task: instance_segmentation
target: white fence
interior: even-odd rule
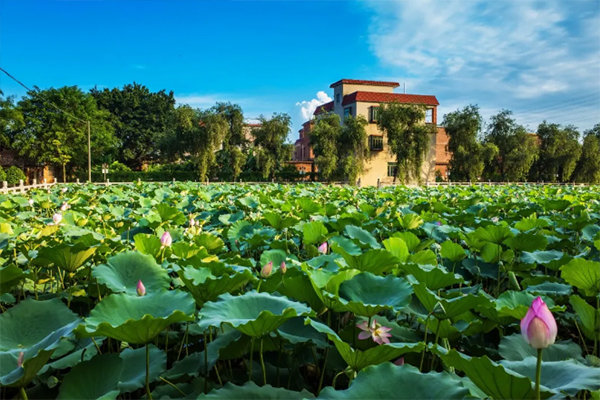
[[[31,185],[24,185],[24,181],[22,180],[19,181],[19,185],[16,185],[12,187],[8,187],[7,181],[2,181],[2,188],[0,189],[1,193],[7,194],[10,193],[23,193],[29,190],[34,189],[46,189],[51,187],[57,184],[56,178],[52,183],[47,183],[45,180],[41,183],[37,183],[37,180],[34,178]]]

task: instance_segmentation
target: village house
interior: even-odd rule
[[[325,104],[316,109],[314,113],[315,119],[305,122],[299,133],[299,138],[295,143],[295,149],[292,163],[301,172],[317,172],[314,163],[314,156],[310,143],[310,132],[311,128],[322,113],[332,112],[338,115],[343,124],[344,118],[348,116],[356,117],[360,115],[366,118],[369,123],[366,128],[371,156],[366,162],[364,172],[360,178],[362,185],[392,184],[397,166],[395,158],[389,151],[388,144],[384,133],[379,130],[377,124],[377,110],[382,104],[396,102],[409,105],[421,105],[426,107],[425,123],[433,125],[436,129],[430,136],[430,144],[421,171],[421,179],[423,183],[435,181],[435,170],[440,168],[440,172],[444,176],[450,155],[446,152],[447,137],[443,128],[437,126],[437,108],[440,104],[434,95],[425,95],[398,93],[394,93],[394,89],[400,86],[398,82],[391,82],[343,79],[334,83],[329,87],[333,89],[333,101]],[[435,163],[439,156],[440,164]]]

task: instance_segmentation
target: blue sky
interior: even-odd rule
[[[307,1],[54,1],[0,0],[0,65],[29,86],[50,87],[77,85],[83,88],[120,86],[135,81],[156,90],[173,90],[178,101],[202,108],[211,106],[216,101],[231,101],[241,104],[248,118],[280,112],[290,113],[294,122],[293,140],[305,116],[331,95],[330,84],[342,78],[392,80],[406,83],[408,93],[435,94],[441,103],[440,115],[472,103],[479,105],[485,118],[504,108],[513,110],[519,122],[534,130],[542,119],[588,129],[600,120],[600,0],[542,1],[515,0]],[[25,91],[4,75],[0,75],[0,88],[7,94],[22,95]]]

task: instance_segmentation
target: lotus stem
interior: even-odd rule
[[[186,393],[181,390],[175,385],[171,382],[162,377],[159,377],[160,379],[166,383],[171,386],[184,396],[187,396]]]
[[[22,385],[20,388],[20,394],[22,399],[24,400],[28,400],[28,396],[27,396],[25,388]]]
[[[177,360],[175,361],[179,361],[184,344],[186,342],[188,335],[189,323],[190,322],[186,323],[186,330],[183,338],[182,339],[181,345],[179,350]],[[187,352],[187,348],[186,346],[186,350]]]
[[[428,330],[429,320],[431,315],[430,313],[427,317],[426,323],[425,326],[425,334],[424,339],[425,347],[423,350],[421,359],[420,364],[419,371],[422,372],[423,362],[424,364],[424,359],[427,348],[427,340]]]
[[[205,395],[208,391],[208,351],[207,338],[206,331],[204,331],[204,353],[205,369],[204,390]]]
[[[336,384],[337,380],[337,378],[345,372],[346,371],[342,371],[335,375],[335,376],[332,383],[332,387],[335,389]]]
[[[328,347],[325,351],[324,362],[323,367],[321,370],[321,374],[320,378],[317,392],[317,396],[318,396],[322,388],[324,378],[326,367],[327,360],[329,351],[329,349]]]
[[[263,337],[261,337],[260,344],[260,359],[262,368],[263,376],[263,383],[265,386],[267,385],[266,370],[264,362],[263,353]]]
[[[152,400],[152,396],[150,391],[149,382],[149,369],[150,359],[149,346],[147,342],[145,346],[146,348],[146,379],[145,381],[146,391],[148,399]]]
[[[539,348],[541,349],[537,349],[537,355],[536,376],[536,381],[535,385],[536,397],[537,400],[540,400],[540,385],[541,375],[542,359],[542,355],[543,349]]]
[[[441,322],[442,321],[438,320],[438,325],[436,330],[436,334],[434,344],[434,345],[436,348],[438,343],[439,337],[439,332],[441,324]],[[436,361],[435,353],[433,353],[432,356],[432,358],[430,366],[430,371],[433,370],[434,364],[435,359]]]
[[[99,354],[102,355],[102,353],[94,338],[95,337],[91,337],[91,339],[95,346]]]
[[[254,338],[252,338],[251,341],[250,358],[248,368],[248,381],[251,381],[252,379],[252,368],[253,354],[254,342]]]

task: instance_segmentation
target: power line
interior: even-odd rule
[[[51,105],[52,107],[78,121],[83,123],[87,123],[87,121],[83,120],[60,108],[53,103],[43,98],[40,94],[40,93],[33,90],[29,88],[24,84],[5,70],[4,69],[0,67],[0,71],[4,72],[5,74],[16,82],[24,88],[30,92],[32,92],[36,93],[39,97],[41,97],[44,102]]]
[[[546,107],[533,108],[529,109],[523,109],[518,112],[518,114],[527,113],[533,113],[552,110],[557,109],[571,108],[575,106],[591,104],[597,103],[600,104],[600,96],[598,99],[594,98],[588,98],[592,96],[597,97],[598,95],[594,94],[590,96],[585,96],[567,101],[550,105]]]

